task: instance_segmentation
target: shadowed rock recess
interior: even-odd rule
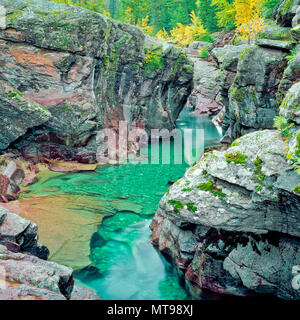
[[[238,295],[268,294],[290,300],[300,300],[298,268],[300,264],[300,177],[299,172],[300,138],[299,114],[300,98],[300,86],[299,39],[295,33],[299,28],[296,12],[299,12],[299,1],[281,1],[274,14],[282,26],[268,26],[264,38],[251,45],[245,44],[231,45],[213,49],[212,53],[220,68],[219,81],[225,114],[223,124],[228,130],[226,136],[228,142],[236,139],[226,151],[212,151],[204,154],[196,165],[187,171],[184,177],[172,185],[160,202],[158,210],[151,226],[153,231],[152,242],[163,253],[171,258],[185,277],[188,286],[195,297],[199,297],[201,289],[207,289],[216,293]],[[274,39],[274,30],[284,29],[289,38]],[[273,130],[273,120],[275,116],[280,116],[279,130]],[[285,58],[293,47],[294,57]],[[285,37],[284,33],[280,33],[280,37]]]
[[[5,149],[19,137],[15,147],[20,149],[25,157],[36,159],[38,151],[41,157],[88,162],[95,162],[96,146],[95,136],[101,128],[113,128],[118,135],[118,122],[125,119],[131,127],[151,129],[174,129],[174,123],[183,107],[191,90],[193,74],[193,68],[181,50],[173,46],[145,36],[141,30],[133,26],[112,20],[97,13],[74,6],[68,6],[46,1],[1,0],[0,4],[6,8],[6,29],[0,29],[0,102],[1,127],[0,150]],[[139,146],[133,146],[134,153]]]

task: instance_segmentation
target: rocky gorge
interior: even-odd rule
[[[193,298],[199,299],[204,289],[223,295],[253,296],[259,294],[270,295],[289,300],[300,300],[300,290],[297,290],[300,237],[300,182],[299,173],[300,123],[299,110],[300,100],[299,1],[282,0],[265,31],[254,44],[241,42],[230,34],[221,34],[209,47],[210,59],[200,59],[198,48],[204,44],[195,43],[184,50],[173,45],[145,35],[140,29],[75,6],[68,6],[46,1],[0,0],[0,5],[5,8],[5,26],[0,27],[0,174],[0,281],[0,299],[46,299],[100,299],[92,290],[74,284],[73,268],[78,269],[87,266],[86,257],[76,265],[63,266],[62,254],[69,257],[72,248],[68,238],[52,246],[60,252],[59,263],[49,260],[49,249],[38,243],[38,225],[22,216],[39,212],[40,208],[28,212],[16,202],[20,193],[33,185],[43,173],[38,174],[41,169],[63,173],[96,170],[97,150],[108,153],[109,143],[96,134],[102,129],[111,129],[119,136],[119,121],[127,121],[129,129],[174,129],[179,115],[184,107],[191,109],[197,114],[214,114],[214,120],[226,133],[218,147],[204,153],[199,162],[189,169],[183,177],[172,185],[162,199],[151,225],[153,245],[175,265]],[[120,194],[118,199],[96,202],[90,206],[85,201],[86,210],[102,211],[109,215],[124,213],[141,213],[142,203],[127,205],[123,202],[127,195]],[[95,231],[94,226],[102,222],[102,216],[87,218],[86,224],[79,218],[74,232],[81,232],[80,227],[90,225],[89,238]],[[142,141],[131,141],[127,150],[119,148],[117,158],[127,154],[138,154]],[[77,242],[74,251],[81,253],[91,249],[93,267],[99,263],[95,248],[86,243],[82,248]],[[65,196],[48,189],[58,203],[67,201]],[[43,231],[56,224],[51,219],[42,225]],[[273,128],[277,118],[277,131]],[[6,278],[1,278],[4,269]]]
[[[299,104],[299,85],[300,73],[298,36],[299,22],[298,18],[299,6],[298,1],[282,1],[280,6],[276,8],[274,16],[281,25],[271,25],[262,39],[258,39],[255,45],[243,44],[230,45],[213,49],[212,53],[219,66],[219,83],[223,106],[225,110],[223,125],[227,128],[226,141],[233,144],[225,151],[213,151],[205,153],[197,164],[186,172],[184,177],[175,183],[161,200],[155,217],[152,223],[152,243],[175,263],[195,296],[199,296],[199,290],[209,290],[221,294],[238,295],[269,294],[285,299],[299,299],[300,293],[296,284],[298,280],[297,272],[300,261],[299,248],[299,191],[300,179],[297,173],[299,156],[300,134],[298,114]],[[286,57],[292,47],[296,47],[294,56],[288,63]],[[278,119],[277,130],[273,129],[273,118]]]

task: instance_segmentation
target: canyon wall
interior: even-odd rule
[[[174,183],[159,203],[159,208],[152,223],[152,242],[161,252],[172,260],[186,280],[187,284],[195,298],[200,298],[202,290],[208,290],[219,294],[238,295],[248,295],[267,294],[290,300],[300,300],[299,284],[300,280],[300,182],[299,167],[300,145],[300,120],[299,116],[300,96],[300,77],[298,25],[297,14],[300,9],[297,1],[288,2],[289,6],[284,15],[282,9],[286,1],[282,1],[280,7],[276,8],[275,16],[282,26],[274,25],[268,26],[265,34],[253,44],[237,43],[213,49],[212,53],[219,66],[219,82],[225,114],[223,118],[223,124],[227,129],[226,140],[234,143],[225,151],[213,151],[205,153],[194,167],[190,168],[182,179]],[[278,130],[273,129],[274,117],[279,116]]]
[[[193,69],[182,50],[173,46],[145,36],[139,28],[116,21],[96,13],[74,6],[68,6],[46,1],[1,0],[0,4],[6,8],[5,25],[0,28],[0,113],[2,121],[1,125],[0,150],[12,146],[22,151],[23,156],[38,161],[40,157],[88,162],[95,162],[97,145],[95,137],[98,131],[103,128],[112,128],[118,135],[119,121],[127,121],[130,128],[145,128],[148,133],[152,129],[173,129],[177,118],[186,101],[192,86]]]

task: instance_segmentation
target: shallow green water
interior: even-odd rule
[[[90,269],[77,272],[76,278],[88,286],[96,290],[103,299],[189,299],[188,295],[173,269],[149,242],[150,232],[149,225],[154,214],[157,209],[159,201],[170,185],[170,181],[175,181],[183,176],[189,164],[136,164],[128,163],[121,165],[99,167],[96,172],[69,174],[49,180],[43,187],[59,186],[59,192],[87,195],[104,199],[120,199],[138,204],[134,207],[130,204],[126,211],[118,211],[115,215],[105,217],[102,224],[98,228],[98,232],[94,234],[90,242],[91,251],[90,259],[96,269]],[[205,145],[210,145],[216,142],[220,137],[220,133],[206,116],[194,116],[185,110],[176,124],[180,130],[188,128],[197,128],[205,130]],[[186,147],[193,148],[190,139],[184,143]],[[191,157],[187,155],[188,162],[195,162]],[[174,152],[171,151],[171,157],[174,158]],[[201,150],[201,146],[196,147]]]

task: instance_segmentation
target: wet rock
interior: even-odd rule
[[[71,299],[69,300],[101,300],[99,296],[98,296],[96,292],[88,288],[82,286],[76,285],[75,285],[72,292]]]
[[[97,167],[97,165],[91,164],[81,164],[74,162],[55,162],[51,161],[48,166],[51,171],[58,172],[72,172],[91,171],[95,171]]]

